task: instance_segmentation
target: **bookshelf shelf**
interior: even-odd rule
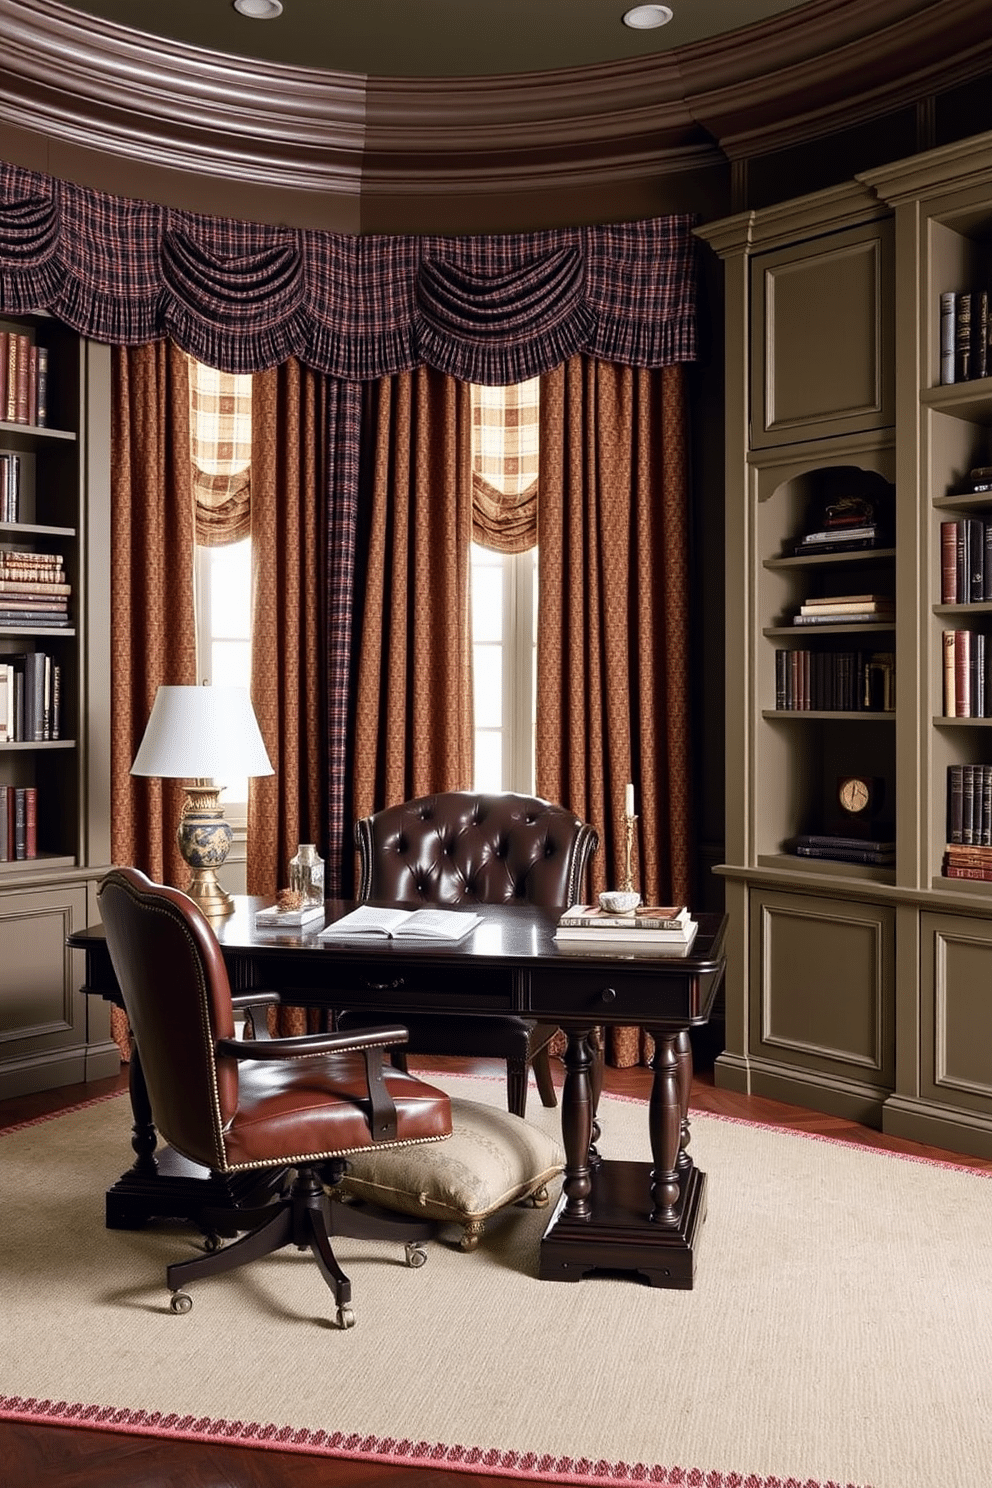
[[[761,712],[762,719],[774,721],[801,721],[812,722],[823,721],[853,723],[895,722],[896,715],[893,710],[869,709],[854,711],[848,710],[774,709],[766,709]]]
[[[811,568],[827,568],[839,566],[874,564],[887,560],[893,560],[897,554],[895,548],[875,548],[846,553],[768,557],[762,560],[762,566],[768,570]]]
[[[882,624],[867,622],[857,624],[820,624],[807,626],[789,625],[770,626],[762,628],[762,635],[768,638],[790,638],[806,642],[817,637],[841,634],[877,634],[892,633],[896,630],[894,622]]]

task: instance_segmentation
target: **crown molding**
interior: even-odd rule
[[[548,191],[683,173],[743,160],[858,124],[992,70],[987,0],[816,0],[751,28],[653,56],[569,70],[480,78],[387,79],[311,70],[219,54],[129,30],[49,0],[0,0],[0,127],[53,141],[52,158],[71,159],[83,185],[88,159],[115,157],[130,162],[129,183],[142,165],[178,182],[192,174],[257,190],[300,200],[302,217],[320,195],[436,196]]]

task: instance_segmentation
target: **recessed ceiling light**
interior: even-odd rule
[[[281,0],[233,0],[234,9],[244,16],[253,19],[269,19],[277,17],[282,13],[283,7]]]
[[[673,19],[673,11],[669,6],[661,4],[643,4],[636,6],[625,13],[622,18],[624,25],[634,29],[650,29],[662,26]]]

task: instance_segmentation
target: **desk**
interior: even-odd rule
[[[691,1289],[695,1272],[696,1238],[705,1215],[706,1180],[689,1155],[688,1103],[692,1069],[688,1029],[707,1022],[724,973],[725,916],[700,914],[698,935],[688,956],[558,946],[553,938],[558,913],[526,906],[477,906],[483,919],[464,940],[450,945],[391,940],[321,943],[314,928],[303,934],[255,930],[253,912],[267,901],[239,896],[233,915],[214,923],[235,994],[274,988],[288,1004],[322,1008],[388,1006],[401,1022],[404,1010],[527,1014],[562,1026],[567,1036],[561,1118],[566,1162],[562,1193],[541,1243],[539,1276],[573,1281],[597,1269],[636,1271],[654,1285]],[[600,1025],[644,1026],[656,1039],[648,1119],[652,1164],[599,1159],[592,1036]],[[131,1227],[154,1217],[190,1217],[240,1194],[210,1188],[217,1180],[167,1150],[159,1156],[138,1062],[132,1061],[135,1166],[108,1193],[108,1226]],[[122,1003],[102,931],[99,925],[70,935],[68,945],[86,956],[85,992]],[[355,906],[333,899],[325,905],[327,922]]]

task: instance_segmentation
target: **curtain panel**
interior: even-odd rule
[[[695,216],[676,214],[635,222],[472,237],[347,235],[240,222],[108,194],[0,162],[0,309],[13,313],[44,308],[85,336],[115,345],[135,345],[166,338],[202,362],[236,374],[265,370],[294,356],[311,368],[343,381],[372,381],[426,364],[467,382],[496,385],[519,382],[549,370],[579,352],[606,361],[649,367],[694,360],[697,356]]]

